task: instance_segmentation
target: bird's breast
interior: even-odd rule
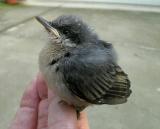
[[[46,45],[41,51],[39,55],[39,68],[43,75],[46,81],[49,88],[55,91],[59,95],[61,99],[67,102],[68,104],[73,105],[76,107],[85,107],[90,104],[87,102],[81,99],[77,96],[73,95],[71,91],[68,88],[63,81],[63,76],[61,72],[59,71],[57,71],[57,67],[59,67],[60,60],[64,58],[64,54],[67,52],[65,48],[60,44],[49,44],[51,43],[47,44]],[[56,60],[58,61],[51,65],[51,62],[54,60]]]

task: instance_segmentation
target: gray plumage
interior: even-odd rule
[[[89,105],[96,104],[120,104],[126,102],[128,97],[131,93],[130,86],[130,82],[126,73],[118,66],[116,52],[111,44],[99,39],[96,33],[91,30],[79,17],[71,15],[66,15],[58,17],[55,21],[49,22],[40,17],[37,17],[37,20],[41,22],[45,27],[49,33],[50,39],[42,50],[40,54],[39,59],[40,70],[44,76],[49,87],[56,90],[61,99],[71,105],[75,106],[76,110],[80,111]],[[51,29],[54,28],[54,30]]]

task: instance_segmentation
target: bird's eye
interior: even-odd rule
[[[68,33],[69,35],[69,31],[68,30],[64,30],[63,33],[67,35]]]

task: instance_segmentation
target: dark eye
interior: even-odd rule
[[[63,33],[63,34],[68,35],[69,33],[69,31],[68,30],[64,30]]]

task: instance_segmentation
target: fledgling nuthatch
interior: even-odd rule
[[[55,90],[61,99],[63,101],[69,104],[74,106],[77,112],[81,111],[88,106],[94,104],[121,104],[126,102],[128,97],[131,93],[130,86],[130,82],[126,73],[118,66],[117,61],[116,53],[113,48],[112,44],[106,42],[100,39],[99,38],[96,33],[91,30],[86,23],[83,22],[79,17],[72,15],[63,15],[54,20],[50,22],[39,16],[35,18],[44,26],[48,33],[50,38],[43,49],[41,51],[39,57],[39,66],[42,73],[49,87]]]

